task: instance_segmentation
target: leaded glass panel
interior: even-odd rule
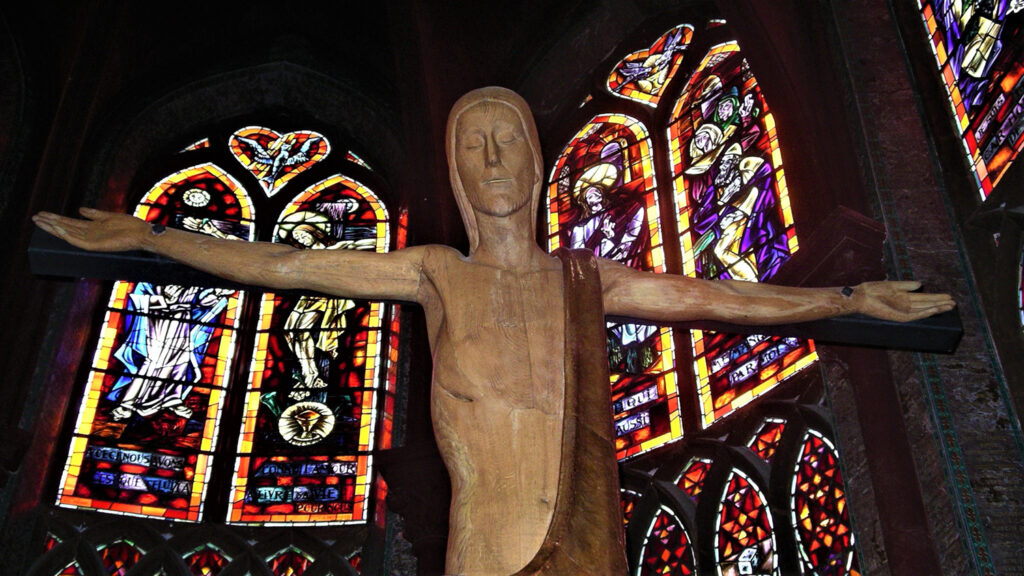
[[[730,42],[712,47],[688,82],[673,110],[668,131],[673,181],[684,273],[692,277],[760,282],[770,278],[798,247],[774,120],[757,83],[736,43]],[[708,426],[756,398],[817,359],[812,342],[799,339],[729,334],[695,330],[691,332],[702,426]]]

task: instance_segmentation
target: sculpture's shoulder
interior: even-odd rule
[[[435,290],[443,290],[450,277],[458,275],[457,269],[466,265],[466,259],[460,252],[453,248],[443,245],[432,244],[421,247],[423,251],[422,262],[422,269],[427,279],[433,286]]]

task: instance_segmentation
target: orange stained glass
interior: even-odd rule
[[[767,462],[770,463],[777,449],[785,427],[785,420],[774,418],[767,418],[748,443],[748,447],[761,458]]]
[[[330,143],[321,134],[307,130],[280,133],[270,128],[259,126],[250,126],[240,129],[231,135],[228,143],[230,151],[237,161],[254,176],[267,196],[273,196],[292,179],[325,159],[330,154]]]
[[[1024,20],[1013,14],[1021,9],[1007,2],[998,2],[985,5],[973,3],[939,3],[920,1],[922,23],[935,59],[938,72],[946,89],[951,116],[956,132],[961,138],[967,161],[982,200],[986,199],[1024,146]]]
[[[712,46],[674,104],[668,129],[670,162],[684,274],[709,279],[730,279],[759,282],[772,277],[798,246],[775,121],[752,72],[735,41]],[[691,337],[701,425],[707,427],[775,387],[779,383],[816,360],[813,342],[790,338],[735,335],[692,330]]]
[[[810,428],[804,436],[801,450],[796,462],[792,486],[790,507],[792,528],[795,533],[801,565],[805,573],[838,574],[856,573],[858,566],[854,548],[855,542],[845,496],[845,488],[839,463],[839,455],[833,445],[824,435]]]
[[[201,519],[210,463],[215,450],[243,294],[234,290],[142,283],[116,282],[99,333],[56,503],[62,507],[85,508],[120,514],[192,521]],[[213,164],[202,164],[176,172],[154,185],[135,209],[135,215],[151,222],[217,236],[246,240],[252,238],[252,204],[237,182]]]
[[[665,262],[651,140],[645,126],[634,118],[621,114],[604,114],[593,117],[570,141],[556,161],[549,180],[547,199],[547,243],[549,251],[564,247],[589,250],[598,255],[641,270],[664,273]],[[674,345],[671,328],[625,323],[608,323],[608,331],[613,409],[615,414],[617,452],[620,459],[630,457],[682,437]]]
[[[381,303],[313,296],[297,296],[267,293],[262,296],[234,477],[228,522],[251,524],[330,524],[366,521],[372,474],[372,451],[375,447],[379,388],[386,386],[392,346],[397,344],[388,333],[389,307]],[[362,184],[338,174],[311,186],[293,199],[282,212],[274,231],[274,241],[305,249],[388,251],[389,235],[388,213],[373,193]],[[385,417],[383,434],[390,441],[390,421]],[[390,395],[384,393],[385,409]]]
[[[711,460],[704,458],[693,458],[687,464],[676,481],[676,485],[695,501],[703,489],[703,484],[711,467]]]
[[[732,469],[721,497],[715,527],[716,537],[714,551],[715,564],[720,574],[764,574],[779,575],[773,519],[765,497],[760,488],[740,469]]]
[[[653,107],[657,106],[665,90],[677,71],[683,59],[683,53],[688,46],[693,34],[693,27],[686,23],[675,27],[664,34],[648,47],[628,55],[615,66],[607,81],[607,88],[613,94]]]

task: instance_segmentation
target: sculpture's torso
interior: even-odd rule
[[[439,249],[424,260],[422,287],[434,360],[431,408],[437,442],[452,478],[453,492],[446,572],[475,576],[487,574],[510,575],[524,566],[539,549],[551,521],[557,489],[561,448],[564,385],[562,268],[554,258],[541,270],[517,273],[465,261],[455,250]]]

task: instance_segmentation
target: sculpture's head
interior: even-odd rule
[[[454,105],[448,119],[446,135],[446,148],[451,183],[470,241],[470,253],[475,250],[479,242],[478,214],[505,217],[529,208],[534,235],[542,181],[542,160],[537,132],[532,115],[526,102],[513,91],[498,87],[486,87],[466,93]]]

